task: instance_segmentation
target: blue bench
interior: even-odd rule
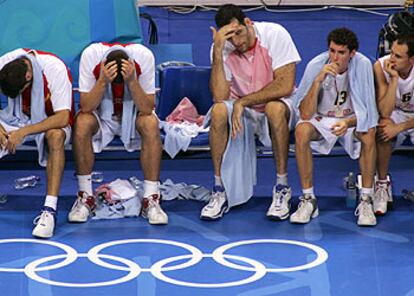
[[[158,98],[158,103],[156,107],[156,113],[161,120],[165,120],[166,118],[175,108],[184,97],[188,97],[195,107],[200,115],[205,115],[213,104],[212,96],[209,88],[209,84],[211,68],[199,66],[191,67],[169,67],[160,72],[159,78],[160,80],[160,92]],[[209,145],[208,133],[202,133],[192,139],[190,146],[192,149],[195,148],[205,147]]]

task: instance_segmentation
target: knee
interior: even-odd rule
[[[306,145],[310,142],[311,136],[313,129],[311,125],[307,123],[302,123],[298,125],[297,126],[295,130],[295,141],[296,145],[301,146]]]
[[[49,151],[54,150],[60,150],[64,148],[64,144],[66,136],[65,132],[61,129],[53,129],[46,131],[45,136],[47,143]]]
[[[159,123],[157,118],[154,114],[146,115],[140,114],[137,116],[136,123],[136,128],[139,134],[143,137],[148,137],[152,136],[155,137],[159,137]]]
[[[279,123],[287,122],[287,118],[289,117],[289,110],[286,105],[282,102],[278,101],[273,101],[266,104],[265,111],[266,116],[269,120],[270,121],[274,122]]]
[[[97,126],[97,121],[94,115],[90,113],[87,113],[79,112],[76,117],[75,119],[75,123],[73,136],[76,137],[82,137],[87,135],[91,135],[93,131]]]
[[[223,103],[215,103],[212,108],[211,113],[211,125],[213,128],[218,127],[225,125],[227,125],[228,118],[227,109],[226,105]]]
[[[360,140],[362,144],[365,148],[375,148],[376,142],[375,138],[376,132],[375,128],[372,128],[367,131],[368,132],[362,133],[358,133],[359,135]]]

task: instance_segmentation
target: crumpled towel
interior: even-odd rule
[[[185,97],[184,97],[172,112],[171,114],[166,117],[166,121],[169,123],[182,123],[184,122],[195,123],[199,126],[203,125],[204,117],[206,116],[200,115],[199,115],[197,110],[193,103],[191,102],[189,98]]]

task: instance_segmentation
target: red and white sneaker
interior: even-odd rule
[[[375,184],[375,191],[373,199],[373,205],[374,213],[377,215],[382,215],[386,214],[389,202],[392,201],[391,183],[388,181],[384,182],[376,181]]]
[[[154,194],[148,197],[144,197],[143,200],[141,214],[144,218],[148,219],[149,224],[158,225],[168,224],[168,218],[167,214],[163,211],[160,205],[160,195],[158,194]]]
[[[81,223],[85,222],[90,218],[88,217],[92,216],[96,205],[94,196],[89,196],[86,192],[80,191],[79,191],[77,195],[77,198],[72,207],[68,215],[68,221],[70,222]]]

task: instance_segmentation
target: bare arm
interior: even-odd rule
[[[382,118],[390,118],[391,114],[395,107],[395,98],[398,85],[398,73],[394,70],[392,70],[392,66],[387,60],[383,63],[387,72],[390,71],[390,83],[387,83],[381,65],[378,60],[374,65],[374,70],[376,86],[377,98],[377,104],[379,112]]]
[[[320,73],[316,76],[309,90],[300,104],[299,108],[301,120],[310,120],[317,110],[318,100],[318,96],[320,89],[321,84],[326,77],[327,73],[333,76],[336,76],[338,72],[338,65],[331,63],[333,64],[328,64],[324,66]]]
[[[103,63],[106,61],[102,61],[100,67],[101,65],[101,71],[100,75],[91,91],[87,93],[80,93],[80,108],[82,112],[88,113],[94,111],[98,107],[102,100],[107,84],[113,81],[117,75],[117,66],[115,61],[110,62],[106,65]]]
[[[210,82],[210,87],[213,97],[215,103],[224,101],[228,99],[230,94],[230,82],[227,81],[225,75],[223,62],[222,51],[215,46],[213,48],[213,59],[211,71]]]
[[[214,27],[210,27],[213,34],[213,51],[212,66],[210,80],[210,87],[213,97],[214,103],[225,101],[223,100],[228,100],[230,93],[230,83],[226,79],[224,68],[223,57],[223,51],[226,41],[232,38],[235,34],[235,28],[236,28],[234,24],[230,24],[225,26],[223,26],[218,32]]]
[[[294,88],[295,79],[296,71],[296,63],[291,63],[274,70],[274,78],[272,82],[271,82],[260,90],[244,97],[238,102],[245,106],[251,106],[264,103],[270,102],[283,97],[288,96],[293,92]]]
[[[65,127],[69,124],[70,112],[69,110],[60,110],[62,111],[58,111],[53,115],[48,117],[42,121],[38,123],[25,126],[20,129],[19,130],[24,133],[25,136],[45,132],[51,129],[60,129]]]
[[[14,154],[17,146],[21,144],[26,136],[29,135],[41,133],[53,129],[58,129],[63,128],[67,126],[69,122],[70,112],[69,110],[62,110],[58,111],[53,115],[38,123],[25,126],[17,130],[13,131],[8,134],[7,144],[6,145],[6,149],[10,152]]]
[[[139,83],[134,64],[132,61],[127,60],[123,60],[122,63],[122,70],[121,70],[124,80],[127,84],[129,90],[136,106],[140,113],[146,115],[150,115],[155,105],[155,94],[146,94]]]

